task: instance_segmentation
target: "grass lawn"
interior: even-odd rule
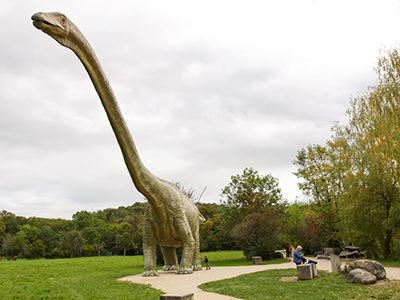
[[[246,260],[245,256],[244,256],[242,251],[218,251],[214,252],[201,252],[201,259],[204,260],[204,255],[207,255],[210,262],[210,267],[237,266],[252,265],[252,261]],[[263,261],[262,264],[272,264],[285,263],[291,260],[283,258],[279,259],[268,261]],[[205,265],[203,263],[203,268]]]
[[[142,273],[144,267],[143,256],[115,256],[111,257],[98,257],[48,260],[28,260],[20,259],[16,261],[0,260],[0,299],[103,299],[131,299],[150,300],[158,299],[162,292],[151,288],[146,285],[140,285],[124,282],[117,282],[116,279],[131,275]],[[274,270],[245,275],[236,278],[202,285],[201,289],[247,299],[355,299],[400,299],[400,285],[395,282],[389,283],[384,287],[371,287],[347,284],[341,275],[319,272],[320,278],[306,281],[284,282],[279,281],[280,277],[296,276],[295,268],[287,270]],[[202,260],[206,254],[210,261],[211,266],[228,266],[251,265],[251,261],[246,261],[241,251],[201,252]],[[279,263],[288,261],[285,259],[278,259],[268,263]]]
[[[338,273],[335,274],[322,271],[318,272],[318,277],[312,280],[294,281],[280,281],[281,278],[288,278],[297,276],[297,269],[285,269],[283,270],[271,270],[243,275],[238,277],[204,284],[200,286],[202,290],[226,295],[250,300],[273,299],[286,299],[309,300],[314,299],[319,300],[330,299],[400,299],[400,284],[396,282],[383,281],[384,285],[374,285],[370,286],[355,284],[347,284],[344,276]]]
[[[384,261],[380,261],[384,267],[391,267],[400,268],[400,261],[386,260],[382,260]]]
[[[162,292],[151,288],[145,285],[140,285],[123,282],[118,282],[114,279],[143,272],[143,256],[126,257],[120,256],[114,256],[112,257],[98,257],[48,260],[43,259],[37,260],[26,260],[8,261],[4,260],[0,262],[0,299],[95,299],[158,299]]]
[[[146,285],[140,285],[124,282],[117,282],[116,279],[131,275],[142,274],[144,267],[143,256],[114,256],[110,257],[96,257],[46,260],[46,259],[33,260],[19,259],[15,261],[0,260],[0,299],[94,299],[125,299],[151,300],[158,299],[162,292],[151,288]],[[246,261],[241,251],[202,252],[202,257],[207,254],[213,266],[251,265],[250,261]]]

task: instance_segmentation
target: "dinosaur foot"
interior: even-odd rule
[[[169,271],[178,270],[178,266],[176,265],[165,265],[162,269],[162,271]]]
[[[142,277],[148,277],[155,276],[159,276],[158,272],[156,271],[158,270],[145,270],[143,274],[142,273]]]
[[[199,265],[193,265],[192,269],[195,271],[202,270],[202,268],[201,264],[197,264]]]
[[[180,267],[176,273],[176,274],[181,275],[191,274],[193,273],[193,269],[188,267],[182,268],[184,267]]]

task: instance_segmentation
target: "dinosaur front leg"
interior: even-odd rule
[[[150,225],[148,221],[144,220],[143,225],[143,241],[144,263],[144,272],[142,275],[143,277],[154,276],[158,276],[156,260],[156,256],[157,244],[153,229],[151,225]]]
[[[143,245],[144,257],[144,271],[142,275],[143,277],[154,276],[159,276],[157,269],[156,262],[156,244],[155,246],[151,246],[147,245],[148,246]]]
[[[162,271],[165,271],[178,270],[178,261],[175,248],[171,247],[169,247],[161,246],[161,250],[163,254],[165,264],[163,268],[162,267]]]

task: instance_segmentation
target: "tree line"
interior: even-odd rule
[[[308,204],[289,204],[283,200],[277,179],[270,174],[264,176],[251,168],[246,168],[242,173],[231,177],[232,182],[223,189],[221,193],[222,200],[220,204],[197,203],[197,207],[206,220],[200,227],[200,241],[201,251],[235,250],[242,249],[249,259],[255,255],[260,255],[265,259],[271,259],[276,257],[276,250],[282,248],[286,242],[308,244],[310,237],[309,233],[314,225],[308,222]],[[59,258],[83,256],[108,255],[129,255],[142,254],[142,224],[146,203],[137,202],[131,206],[105,209],[94,212],[80,211],[72,215],[72,220],[39,218],[35,217],[25,218],[6,211],[0,212],[0,255],[9,258],[16,256],[27,258]],[[177,184],[191,199],[195,200],[193,190],[188,190]],[[302,233],[298,229],[298,223],[307,226]]]
[[[299,186],[307,200],[290,203],[282,198],[278,180],[270,174],[262,175],[252,168],[245,168],[241,174],[233,175],[229,184],[221,190],[221,200],[219,204],[196,203],[206,220],[200,227],[200,241],[201,251],[241,249],[249,260],[255,254],[269,260],[277,256],[276,249],[282,249],[286,243],[302,245],[304,253],[311,254],[325,247],[341,247],[351,244],[361,247],[370,257],[399,259],[400,255],[400,61],[399,51],[395,48],[383,51],[376,68],[378,76],[377,85],[369,88],[352,98],[348,111],[349,123],[344,125],[336,124],[332,127],[332,137],[323,145],[313,144],[299,150],[293,162],[297,169],[294,174],[300,179]],[[20,217],[6,211],[0,212],[0,255],[8,257],[18,256],[28,258],[51,258],[102,255],[133,255],[142,253],[142,222],[146,204],[138,202],[131,206],[105,209],[94,212],[81,211],[74,214],[71,220]],[[177,184],[196,204],[194,191]]]

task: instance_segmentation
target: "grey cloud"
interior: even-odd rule
[[[0,197],[1,208],[24,216],[69,217],[78,210],[94,210],[130,204],[144,199],[134,188],[101,104],[83,67],[74,54],[31,26],[30,16],[37,11],[62,11],[80,27],[95,49],[115,91],[144,163],[155,175],[193,187],[198,194],[207,186],[202,202],[219,202],[221,189],[230,182],[230,176],[240,173],[246,167],[253,167],[263,174],[270,173],[279,179],[284,197],[291,201],[302,194],[297,188],[292,162],[298,150],[310,143],[324,143],[330,136],[330,129],[334,121],[346,122],[345,112],[350,96],[374,83],[373,67],[382,44],[390,46],[396,41],[400,19],[396,1],[392,0],[384,5],[370,1],[338,2],[334,5],[306,1],[300,5],[295,0],[287,7],[281,3],[255,2],[251,7],[248,2],[234,1],[227,12],[226,4],[204,1],[200,5],[176,0],[167,2],[157,1],[116,4],[104,1],[67,1],[55,5],[54,1],[42,0],[34,3],[28,1],[6,2],[0,12],[1,33],[0,66]],[[386,16],[373,24],[366,21]],[[347,17],[342,24],[336,20],[340,16]]]

